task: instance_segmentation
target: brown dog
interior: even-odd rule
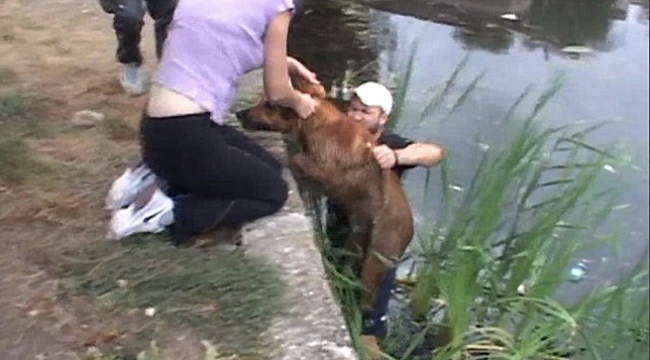
[[[307,119],[300,119],[293,110],[275,106],[263,101],[256,106],[238,113],[237,116],[245,128],[251,129],[275,131],[294,135],[302,149],[299,153],[290,157],[290,165],[301,172],[308,178],[320,184],[327,196],[342,207],[347,214],[351,228],[351,234],[348,242],[361,255],[361,280],[366,290],[362,299],[362,305],[365,311],[371,310],[379,287],[387,272],[403,254],[414,233],[412,213],[400,180],[392,170],[380,168],[371,151],[376,144],[376,140],[366,127],[348,118],[331,102],[326,99],[325,90],[322,86],[293,79],[295,88],[319,100],[319,104],[313,114]]]

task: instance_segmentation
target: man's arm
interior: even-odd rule
[[[396,157],[396,165],[410,165],[426,167],[432,167],[440,163],[446,156],[446,151],[443,147],[436,144],[426,143],[414,143],[403,149],[398,149],[394,150]]]
[[[387,145],[381,145],[374,148],[373,151],[375,157],[381,167],[389,169],[399,165],[406,166],[413,166],[432,167],[440,163],[446,157],[446,151],[443,147],[436,144],[426,143],[412,143],[403,148],[392,148]]]

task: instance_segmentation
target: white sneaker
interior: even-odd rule
[[[127,208],[121,209],[114,213],[110,223],[110,227],[107,236],[108,240],[119,240],[132,234],[148,232],[153,233],[158,233],[163,231],[170,223],[164,220],[173,219],[172,213],[174,204],[172,200],[159,189],[156,189],[148,203],[141,208],[136,209],[136,203],[130,204]]]
[[[113,211],[117,211],[132,204],[137,194],[143,189],[156,181],[156,176],[142,161],[135,167],[129,168],[117,179],[113,182],[105,201],[105,206],[107,210]]]

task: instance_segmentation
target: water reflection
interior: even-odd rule
[[[465,50],[486,50],[498,54],[508,53],[507,52],[513,44],[514,40],[513,34],[506,32],[500,32],[492,31],[484,32],[465,27],[456,29],[453,33],[453,38],[462,43]]]
[[[529,46],[534,49],[540,46],[552,46],[558,49],[568,46],[588,46],[601,51],[609,51],[617,45],[609,36],[613,20],[624,20],[631,2],[624,0],[574,0],[570,1],[560,0],[439,0],[435,2],[429,2],[413,0],[398,1],[390,0],[369,0],[365,2],[380,10],[457,27],[453,36],[468,50],[479,49],[497,53],[506,53],[514,43],[514,33],[526,35]],[[645,13],[647,19],[647,3]]]
[[[377,58],[380,38],[376,29],[371,26],[371,10],[357,1],[351,0],[330,1],[314,0],[304,0],[303,9],[293,19],[290,31],[289,48],[289,53],[299,58],[315,70],[326,86],[330,86],[334,80],[344,78],[347,70],[359,69],[370,63],[360,76],[369,79],[376,75],[376,66],[372,65]]]
[[[558,53],[567,46],[585,46],[601,52],[611,51],[621,44],[621,39],[613,35],[612,27],[615,20],[624,20],[631,2],[626,0],[440,0],[433,2],[418,0],[366,0],[365,3],[376,9],[395,14],[405,15],[423,20],[454,26],[452,37],[460,43],[465,50],[483,50],[497,54],[506,54],[516,43],[519,36],[524,49]],[[346,70],[358,69],[377,60],[380,49],[384,50],[397,40],[386,35],[395,33],[382,26],[381,13],[371,14],[371,8],[353,0],[324,1],[318,0],[303,0],[303,11],[299,12],[292,23],[289,45],[290,53],[295,54],[315,69],[328,86],[336,79],[344,78]],[[376,78],[378,67],[370,65],[360,75],[361,80]],[[644,8],[636,15],[647,23],[648,13],[647,0],[634,0]]]
[[[611,0],[574,0],[570,1],[556,0],[535,1],[530,8],[530,15],[526,21],[529,25],[538,29],[545,39],[562,46],[575,45],[585,45],[603,51],[611,50],[614,45],[609,36],[613,20],[625,20],[627,12],[627,5]]]

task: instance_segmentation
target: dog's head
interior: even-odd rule
[[[298,122],[299,118],[297,114],[293,109],[271,104],[266,99],[262,99],[258,104],[248,109],[237,112],[237,117],[245,129],[254,130],[262,130],[286,133],[291,132]],[[320,84],[315,84],[301,78],[296,77],[292,77],[291,81],[295,90],[309,95],[316,99],[324,100],[326,96],[325,88]]]

